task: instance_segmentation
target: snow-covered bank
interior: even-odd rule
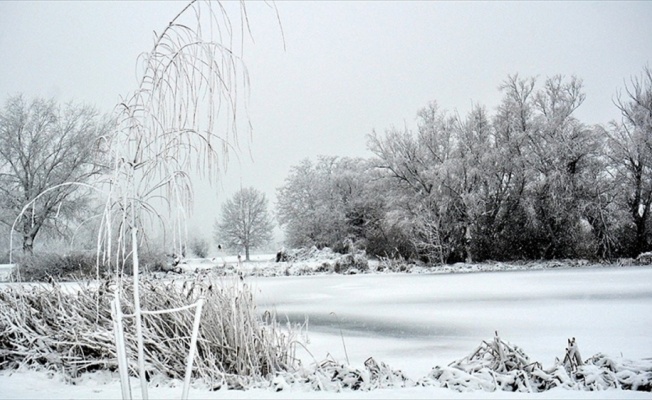
[[[505,262],[487,261],[478,263],[434,264],[387,259],[380,260],[367,257],[363,251],[350,254],[342,254],[334,252],[328,248],[320,249],[314,248],[300,249],[284,254],[284,261],[277,261],[279,254],[262,254],[252,255],[249,261],[242,260],[235,255],[222,254],[207,258],[184,258],[168,266],[168,271],[146,272],[141,271],[141,274],[150,274],[163,279],[194,278],[199,272],[222,276],[259,277],[317,276],[334,274],[345,275],[374,274],[455,274],[485,272],[537,271],[555,269],[597,269],[619,267],[623,268],[649,266],[652,264],[652,253],[644,253],[637,259],[623,259],[610,262],[591,262],[587,260],[538,260]],[[15,264],[0,265],[0,283],[9,279],[11,271]],[[95,268],[88,279],[95,279]],[[79,274],[70,277],[74,280],[79,279]]]
[[[209,391],[200,385],[196,385],[189,390],[189,398],[194,399],[326,399],[531,399],[539,400],[544,399],[650,399],[650,393],[615,390],[595,392],[572,391],[563,389],[553,389],[544,393],[489,392],[481,391],[460,393],[449,389],[428,387],[390,388],[371,391],[357,391],[327,392],[296,390],[289,390],[277,392],[264,389],[256,389],[240,391],[232,390]],[[59,374],[33,371],[20,371],[14,372],[0,371],[0,399],[46,399],[53,400],[76,399],[121,399],[120,385],[117,375],[104,372],[88,374],[73,386],[64,382]],[[168,381],[164,383],[151,383],[149,387],[149,398],[163,400],[180,398],[182,381]],[[138,379],[132,379],[132,393],[139,393]]]
[[[286,254],[288,259],[276,262],[278,255],[266,254],[252,256],[250,261],[238,261],[237,256],[219,256],[206,259],[184,259],[179,266],[182,272],[189,274],[208,270],[218,275],[237,275],[255,277],[296,276],[341,274],[346,275],[399,273],[418,274],[452,274],[482,272],[536,271],[554,269],[633,267],[647,266],[651,264],[652,258],[624,259],[611,262],[591,262],[587,260],[540,260],[501,262],[489,261],[478,263],[458,263],[450,265],[429,265],[422,263],[388,259],[380,260],[369,258],[363,252],[352,254],[338,254],[327,248],[319,250],[314,247],[310,249],[300,249]]]

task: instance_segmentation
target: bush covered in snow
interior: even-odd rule
[[[280,391],[292,388],[300,388],[317,391],[338,392],[345,390],[359,390],[368,391],[383,388],[413,386],[414,384],[408,377],[399,370],[394,370],[383,362],[379,362],[370,357],[365,362],[363,368],[359,368],[346,364],[340,363],[332,359],[326,359],[320,363],[307,368],[300,368],[294,371],[285,372],[278,375],[271,381],[271,390]]]
[[[12,272],[10,279],[14,281],[33,282],[46,282],[52,280],[58,281],[69,280],[93,278],[97,275],[96,261],[97,257],[96,253],[89,253],[75,252],[69,254],[47,253],[37,254],[20,258],[16,266]],[[105,267],[101,266],[99,272],[101,276],[107,272]]]
[[[189,243],[189,247],[192,253],[196,256],[200,258],[205,258],[208,254],[210,246],[208,240],[203,237],[194,236],[190,239]]]
[[[646,252],[639,254],[635,260],[637,264],[644,265],[651,265],[652,263],[652,252]]]
[[[67,254],[51,253],[42,253],[20,258],[10,277],[11,281],[32,282],[71,281],[89,279],[95,279],[98,275],[102,277],[109,273],[107,265],[100,263],[98,272],[96,252],[72,252]],[[152,252],[144,252],[139,256],[142,272],[152,272],[165,271],[168,266],[164,255]],[[132,271],[132,260],[129,256],[125,261],[123,273],[130,275]]]
[[[570,259],[500,262],[490,261],[479,263],[430,264],[419,261],[411,261],[402,259],[388,258],[375,259],[370,257],[363,251],[356,251],[346,254],[337,253],[327,247],[322,249],[314,247],[308,248],[281,250],[275,255],[270,255],[267,260],[262,259],[248,263],[225,262],[216,260],[208,260],[200,265],[198,260],[187,260],[188,264],[183,268],[188,273],[201,269],[211,268],[213,273],[220,276],[236,275],[269,277],[276,276],[323,275],[332,274],[400,273],[427,273],[434,274],[537,270],[564,268],[596,268],[613,266],[613,263],[599,263],[581,259],[574,260]],[[631,260],[621,260],[615,265],[622,266],[634,266],[642,263]]]

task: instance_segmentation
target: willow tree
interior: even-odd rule
[[[248,31],[247,14],[243,3],[238,4],[238,19],[232,19],[224,5],[192,1],[155,37],[153,49],[140,56],[139,87],[116,107],[116,127],[109,141],[112,169],[101,232],[98,238],[98,259],[102,262],[115,262],[117,272],[130,257],[133,261],[134,314],[138,340],[138,363],[143,398],[147,398],[147,384],[145,377],[141,314],[149,312],[140,308],[138,275],[139,271],[139,247],[144,237],[144,230],[159,222],[166,232],[171,232],[172,247],[180,251],[185,235],[184,220],[192,205],[193,195],[190,172],[194,171],[211,180],[226,164],[229,153],[237,143],[238,126],[248,118],[241,113],[246,97],[248,78],[240,50]],[[126,362],[122,360],[121,375],[126,376]],[[114,309],[120,324],[120,303]],[[119,282],[116,297],[119,302],[121,286]],[[123,398],[131,395],[123,387]],[[192,362],[192,343],[188,363]],[[120,338],[118,334],[116,340],[119,346]]]
[[[233,50],[234,26],[222,5],[191,1],[156,38],[152,50],[140,56],[140,86],[116,107],[117,127],[110,141],[113,172],[110,183],[102,243],[105,255],[115,257],[119,266],[128,250],[129,232],[141,231],[155,221],[162,223],[166,232],[171,232],[172,248],[179,250],[185,235],[184,220],[192,205],[193,195],[190,171],[212,180],[227,163],[229,153],[237,143],[238,123],[247,116],[241,116],[248,82],[247,71],[238,52]],[[242,7],[240,24],[246,28],[246,15]],[[118,232],[117,243],[112,243],[111,233]],[[160,212],[161,203],[165,206],[166,215]]]

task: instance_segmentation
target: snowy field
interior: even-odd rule
[[[297,350],[304,364],[331,357],[360,368],[369,356],[402,371],[415,380],[424,376],[436,365],[446,365],[471,353],[482,341],[491,339],[497,329],[502,339],[521,347],[532,360],[541,362],[544,367],[552,366],[556,357],[563,357],[567,339],[575,336],[584,359],[598,353],[638,360],[652,358],[652,267],[587,267],[581,268],[459,274],[393,274],[335,275],[245,278],[256,293],[259,311],[272,310],[281,318],[297,322],[308,320],[307,350]],[[244,391],[208,391],[197,384],[190,392],[190,398],[508,398],[591,398],[652,398],[650,393],[612,390],[603,392],[581,392],[558,389],[538,394],[495,392],[458,393],[450,390],[430,387],[384,389],[370,392],[345,391],[340,393],[306,392],[296,389],[281,392],[259,389]],[[67,398],[120,398],[120,386],[116,375],[104,373],[85,376],[73,385],[65,384],[60,375],[29,371],[9,372],[0,373],[0,398],[62,399]],[[181,382],[154,382],[150,383],[150,398],[178,398],[181,393]],[[135,379],[132,386],[137,399],[140,393]]]

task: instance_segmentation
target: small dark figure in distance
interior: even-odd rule
[[[281,250],[277,252],[276,257],[276,262],[286,262],[288,257],[287,258],[287,254],[282,250]]]

